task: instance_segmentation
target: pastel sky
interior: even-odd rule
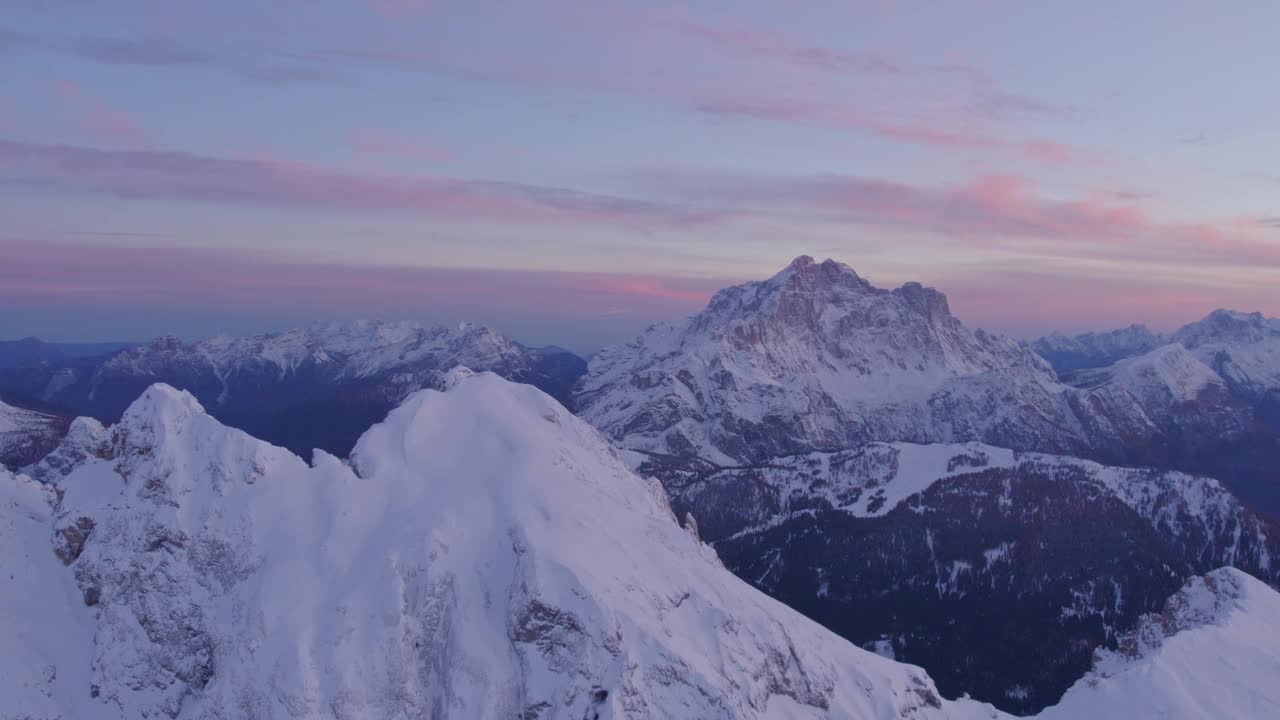
[[[798,254],[837,258],[882,287],[917,279],[949,293],[955,312],[970,324],[1018,335],[1109,328],[1140,321],[1165,329],[1223,306],[1280,315],[1280,95],[1275,91],[1280,5],[1270,0],[919,1],[331,0],[6,0],[0,30],[0,337],[94,340],[272,330],[312,320],[375,317],[485,322],[521,340],[589,350],[694,311],[720,286],[772,274]]]

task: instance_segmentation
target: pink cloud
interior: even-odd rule
[[[90,94],[71,81],[60,80],[55,83],[56,92],[71,103],[89,131],[99,139],[119,142],[134,147],[146,147],[150,145],[147,134],[135,121],[122,111],[109,105]]]
[[[0,270],[0,302],[13,311],[110,307],[126,317],[158,312],[203,311],[323,319],[359,317],[403,318],[417,317],[440,321],[487,321],[500,329],[511,326],[561,328],[567,338],[587,327],[600,336],[619,339],[656,321],[684,316],[704,306],[712,294],[731,280],[581,272],[541,272],[512,270],[302,263],[254,253],[188,248],[91,245],[0,239],[0,256],[6,259]]]
[[[711,97],[697,102],[696,110],[709,115],[746,117],[814,127],[854,130],[894,142],[966,150],[1000,150],[1041,162],[1059,164],[1068,162],[1074,154],[1066,145],[1048,140],[1027,140],[1000,137],[994,133],[972,129],[972,125],[958,114],[951,125],[946,127],[890,121],[858,108],[815,103],[800,99],[789,100],[754,97],[735,98]]]
[[[756,214],[798,217],[820,223],[877,226],[928,234],[943,244],[962,241],[972,247],[1001,247],[1021,252],[1081,254],[1086,251],[1099,260],[1113,259],[1190,262],[1219,266],[1265,263],[1280,264],[1280,245],[1265,238],[1258,223],[1241,223],[1238,217],[1216,221],[1165,221],[1142,201],[1112,194],[1069,200],[1047,195],[1026,178],[996,175],[981,176],[966,184],[922,186],[875,179],[835,175],[782,178],[711,173],[659,173],[642,179],[664,192],[723,208],[751,208]]]
[[[1069,162],[1073,156],[1071,150],[1066,146],[1060,143],[1040,140],[1027,142],[1022,145],[1023,151],[1030,157],[1043,162],[1061,164]]]

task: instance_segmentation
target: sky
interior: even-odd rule
[[[919,280],[947,292],[954,312],[970,325],[1021,336],[1115,328],[1135,321],[1167,329],[1223,307],[1280,315],[1280,97],[1274,90],[1280,5],[1269,0],[1080,2],[833,0],[724,1],[498,0],[6,0],[0,27],[0,337],[95,340],[258,332],[314,321],[364,317],[486,323],[522,341],[591,350],[700,309],[718,287],[770,276],[800,254],[838,259],[881,287]]]

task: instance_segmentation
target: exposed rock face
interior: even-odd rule
[[[18,467],[34,462],[56,447],[67,430],[68,419],[54,414],[32,411],[0,401],[0,466]]]
[[[739,576],[863,646],[927,668],[946,697],[967,693],[1013,712],[1034,712],[1055,701],[1088,668],[1093,648],[1116,645],[1119,635],[1135,625],[1142,613],[1158,609],[1187,576],[1230,564],[1274,583],[1280,582],[1280,529],[1244,508],[1216,481],[1170,472],[1110,468],[1070,458],[1014,452],[978,444],[927,446],[873,443],[855,451],[776,458],[765,466],[666,476],[675,510],[696,516],[699,533]]]
[[[158,385],[146,391],[111,429],[107,457],[87,459],[50,484],[0,476],[0,521],[21,527],[22,566],[26,592],[62,601],[59,612],[23,619],[78,630],[66,638],[39,626],[12,674],[0,674],[0,712],[84,718],[283,718],[290,717],[483,718],[993,718],[999,713],[975,702],[943,702],[925,672],[862,651],[737,580],[673,516],[661,488],[632,474],[602,436],[535,389],[487,374],[445,376],[446,392],[419,391],[360,440],[349,465],[321,453],[315,465],[218,423],[188,394]],[[13,597],[0,593],[0,638],[13,629]]]
[[[315,447],[345,456],[357,438],[412,391],[431,386],[437,375],[459,364],[496,372],[514,381],[534,383],[562,400],[586,363],[566,352],[529,350],[484,326],[430,327],[413,323],[360,321],[312,326],[283,333],[237,338],[221,337],[188,344],[170,336],[100,358],[74,358],[0,370],[0,388],[33,401],[113,423],[150,384],[160,381],[193,393],[220,420],[305,455]]]

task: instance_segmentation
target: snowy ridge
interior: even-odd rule
[[[1198,360],[1204,367],[1195,369],[1195,374],[1226,382],[1238,393],[1255,398],[1280,389],[1280,319],[1268,318],[1257,312],[1251,313],[1220,309],[1167,335],[1156,335],[1141,325],[1110,333],[1088,334],[1071,337],[1051,334],[1028,345],[1048,360],[1075,385],[1095,386],[1112,377],[1120,384],[1133,377],[1125,375],[1126,370],[1136,367],[1150,368],[1172,361],[1188,366],[1188,357]]]
[[[1280,697],[1275,681],[1280,674],[1280,625],[1275,620],[1280,614],[1280,594],[1243,572],[1226,568],[1192,579],[1168,601],[1162,613],[1146,616],[1138,628],[1122,642],[1119,652],[1098,652],[1093,671],[1066,693],[1060,704],[1044,711],[1043,718],[1112,718],[1157,717],[1177,720],[1199,718],[1267,718],[1280,714]]]
[[[1108,366],[1122,359],[1148,352],[1168,342],[1167,336],[1154,333],[1144,325],[1133,325],[1119,330],[1099,333],[1088,333],[1072,336],[1055,333],[1038,339],[1027,346],[1046,359],[1060,372]]]
[[[3,519],[30,552],[5,555],[6,571],[24,573],[23,594],[1,596],[0,633],[28,632],[20,673],[0,675],[3,711],[91,718],[139,717],[220,718],[233,707],[237,717],[656,718],[810,718],[997,717],[989,705],[941,701],[925,673],[855,648],[732,576],[694,536],[677,526],[661,490],[630,473],[604,438],[534,388],[508,383],[491,374],[453,376],[451,390],[418,392],[360,440],[350,465],[319,453],[315,465],[216,423],[189,394],[155,385],[110,430],[110,458],[87,457],[56,483],[59,496],[31,480],[4,475]]]
[[[125,373],[141,375],[156,374],[162,364],[181,363],[210,369],[227,387],[236,375],[270,368],[281,378],[307,367],[328,366],[334,377],[363,378],[425,363],[448,367],[459,364],[483,368],[497,368],[530,361],[525,350],[487,327],[463,323],[455,327],[427,326],[412,322],[355,321],[347,323],[325,323],[279,333],[245,337],[217,337],[186,345],[175,338],[162,338],[114,356],[104,366],[100,374]]]

